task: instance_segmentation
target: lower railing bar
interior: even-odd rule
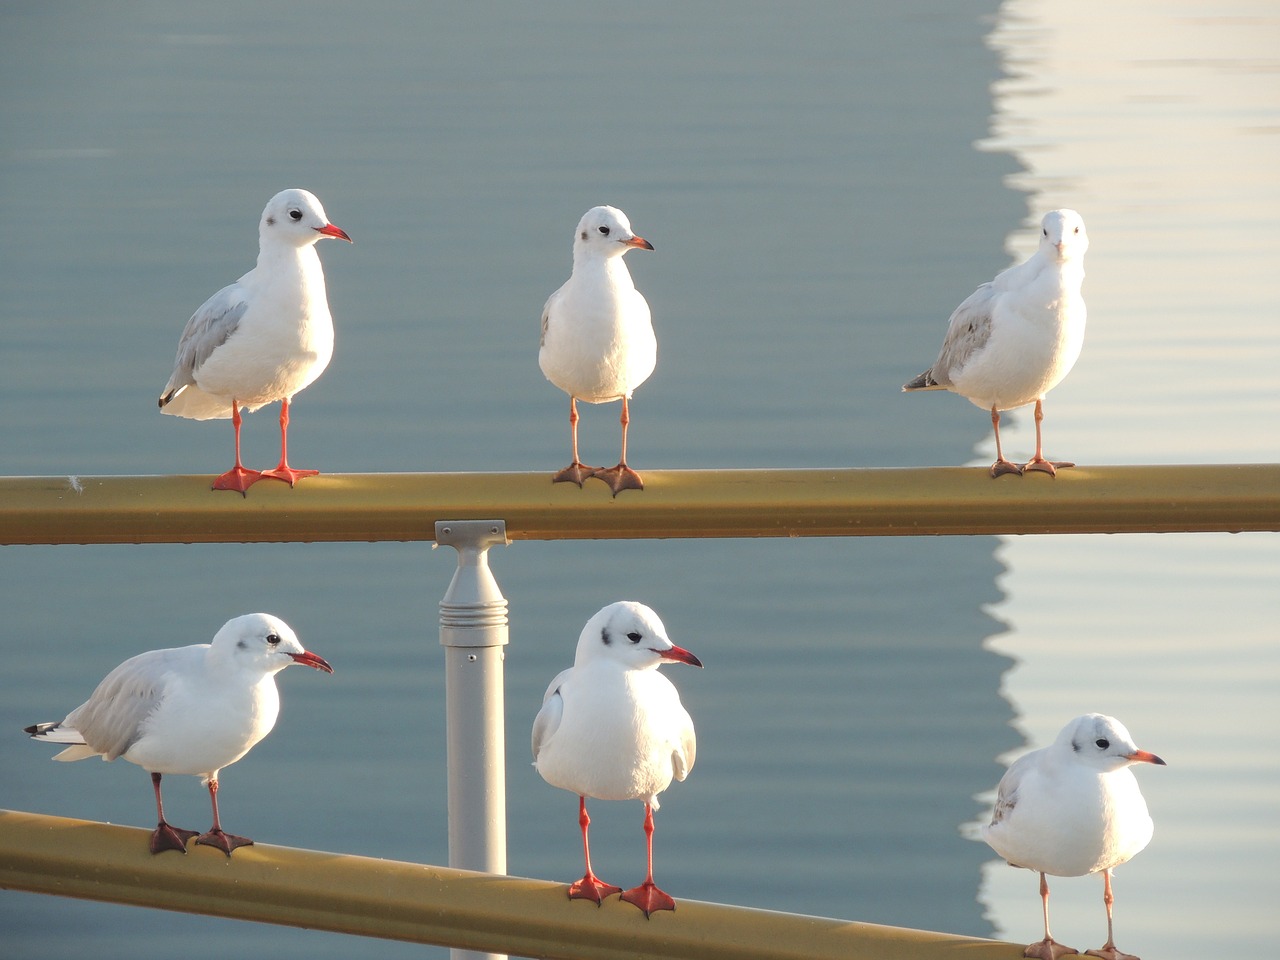
[[[644,470],[645,490],[623,492],[615,499],[601,482],[552,484],[549,473],[405,474],[320,475],[291,488],[279,483],[256,484],[246,496],[209,489],[209,476],[0,478],[0,544],[192,542],[385,541],[432,540],[437,521],[503,518],[510,540],[902,535],[1280,531],[1280,464],[1076,467],[1053,478],[1043,474],[991,478],[986,468],[674,471]]]
[[[230,860],[214,848],[190,846],[187,854],[149,854],[147,830],[0,809],[0,887],[102,901],[523,956],[591,960],[629,960],[638,956],[716,960],[905,960],[951,958],[1012,960],[1022,954],[1020,946],[937,933],[681,900],[675,913],[658,912],[648,921],[635,907],[610,897],[601,908],[588,901],[567,899],[564,884],[462,871],[446,868],[257,844],[237,850]]]

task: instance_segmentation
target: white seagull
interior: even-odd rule
[[[286,462],[290,399],[320,376],[332,357],[334,337],[323,272],[313,244],[326,237],[352,241],[342,229],[330,223],[319,200],[306,190],[288,189],[275,195],[265,207],[259,226],[259,253],[256,266],[234,283],[219,290],[194,313],[182,331],[173,372],[159,399],[160,412],[200,420],[231,417],[235,430],[235,467],[215,479],[212,488],[236,490],[245,494],[249,486],[265,476],[295,484],[298,478],[315,475],[319,471],[294,469]],[[241,409],[251,411],[280,400],[281,460],[275,469],[259,471],[243,468],[240,455]]]
[[[1107,944],[1087,954],[1114,960],[1138,960],[1116,950],[1113,937],[1111,871],[1145,848],[1153,835],[1153,822],[1130,765],[1141,762],[1166,765],[1160,757],[1138,748],[1125,727],[1115,718],[1095,713],[1077,717],[1066,725],[1051,745],[1028,753],[1013,763],[1000,781],[992,821],[981,830],[986,842],[1012,865],[1039,871],[1045,931],[1044,940],[1027,946],[1024,956],[1051,959],[1078,952],[1055,942],[1050,933],[1046,874],[1069,877],[1103,872],[1108,931]]]
[[[957,307],[951,316],[943,347],[933,366],[903,386],[904,391],[947,389],[990,411],[998,456],[991,468],[991,476],[1034,470],[1056,475],[1056,468],[1074,466],[1072,462],[1047,460],[1043,455],[1041,428],[1044,395],[1067,376],[1081,353],[1086,323],[1086,307],[1081,291],[1088,240],[1083,220],[1075,210],[1059,209],[1044,215],[1039,248],[1026,262],[1009,268],[981,286]],[[1036,449],[1034,457],[1023,467],[1004,459],[999,438],[1000,412],[1035,402]]]
[[[159,822],[149,844],[153,855],[169,849],[185,852],[186,841],[198,834],[171,826],[165,818],[161,796],[161,778],[164,773],[198,775],[207,786],[212,803],[213,827],[195,841],[230,853],[234,848],[253,844],[249,839],[225,833],[220,826],[217,795],[219,770],[240,759],[272,730],[280,707],[274,674],[296,662],[330,673],[334,672],[324,659],[304,649],[289,626],[274,616],[257,613],[231,619],[219,630],[211,643],[148,651],[128,659],[109,673],[87,700],[60,722],[37,724],[24,729],[35,739],[70,745],[52,759],[70,762],[100,755],[105,762],[121,757],[151,772]]]
[[[648,866],[645,882],[621,895],[646,913],[675,909],[674,899],[654,885],[652,851],[653,811],[659,808],[658,796],[674,779],[683,781],[694,765],[696,744],[692,720],[680,701],[676,688],[656,669],[667,660],[702,666],[698,657],[671,642],[657,613],[643,604],[623,600],[604,607],[587,622],[580,635],[573,666],[555,677],[548,688],[531,733],[535,769],[548,783],[580,795],[579,817],[586,868],[584,877],[570,886],[568,897],[601,901],[622,888],[602,882],[591,870],[586,797],[610,800],[643,799]]]
[[[552,482],[571,481],[580,485],[592,475],[606,481],[615,495],[623,489],[644,489],[641,477],[625,463],[630,400],[633,391],[649,377],[656,366],[656,343],[648,303],[635,288],[622,256],[632,249],[654,249],[651,243],[633,233],[627,215],[612,206],[595,206],[582,217],[574,237],[572,275],[547,301],[542,311],[539,363],[546,378],[569,395],[573,463],[555,475]],[[622,450],[618,465],[608,469],[585,466],[579,459],[577,436],[578,414],[576,404],[578,399],[595,404],[621,399]]]

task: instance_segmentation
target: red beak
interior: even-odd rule
[[[300,654],[289,653],[295,662],[332,674],[333,670],[327,661],[315,654],[305,650]]]
[[[685,663],[698,667],[703,667],[702,663],[696,656],[686,649],[673,645],[670,649],[664,650],[654,650],[661,658]]]
[[[634,236],[629,240],[623,241],[624,245],[635,248],[644,249],[652,251],[654,248],[650,242],[639,236]]]
[[[353,243],[348,234],[339,227],[330,223],[320,228],[316,228],[317,232],[324,236],[343,240]]]
[[[1127,756],[1127,759],[1137,762],[1146,762],[1158,765],[1167,765],[1165,761],[1155,754],[1143,750],[1139,750]]]

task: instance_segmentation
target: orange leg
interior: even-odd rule
[[[168,850],[175,850],[186,853],[186,840],[197,836],[197,832],[173,827],[166,821],[161,794],[161,774],[153,772],[151,776],[157,805],[158,825],[150,840],[150,850],[153,855]]]
[[[241,461],[240,433],[242,420],[237,404],[234,399],[232,403],[233,413],[232,420],[235,437],[235,464],[233,468],[215,479],[211,488],[218,490],[235,490],[247,497],[247,489],[264,475],[259,472],[244,468]]]
[[[318,475],[319,471],[310,469],[295,469],[290,467],[287,461],[287,432],[289,421],[289,399],[285,398],[282,402],[279,421],[281,430],[281,459],[279,464],[276,468],[262,472],[261,476],[282,480],[289,483],[291,487],[295,485],[297,480],[305,477]]]
[[[1050,461],[1044,458],[1042,450],[1042,422],[1044,418],[1042,400],[1038,399],[1035,404],[1034,417],[1036,432],[1036,445],[1034,457],[1025,465],[1024,469],[1048,473],[1051,476],[1056,476],[1056,468],[1067,468],[1075,466],[1074,462],[1060,461]]]
[[[1022,468],[1005,459],[1002,452],[1000,436],[1000,415],[998,410],[994,405],[991,409],[991,418],[994,430],[997,450],[997,459],[991,466],[990,471],[993,478],[1008,474],[1022,474]]]
[[[604,882],[595,875],[591,866],[588,836],[588,827],[590,822],[585,803],[585,796],[580,796],[580,810],[579,821],[582,833],[585,864],[585,873],[583,878],[570,886],[568,894],[570,899],[590,899],[600,905],[606,896],[621,892],[621,888]]]
[[[1114,899],[1111,881],[1111,869],[1103,870],[1104,880],[1104,899],[1108,921],[1108,938],[1106,943],[1102,948],[1086,951],[1087,955],[1099,957],[1105,960],[1139,960],[1139,958],[1118,951],[1114,945],[1113,926],[1113,907]]]
[[[646,801],[644,826],[647,842],[647,875],[642,884],[623,893],[620,899],[638,906],[648,917],[657,910],[675,910],[675,902],[668,894],[656,887],[653,878],[652,840],[654,829],[651,805]]]
[[[1024,952],[1024,957],[1040,958],[1040,960],[1056,960],[1062,956],[1073,955],[1079,953],[1074,949],[1053,941],[1049,927],[1049,889],[1046,876],[1042,871],[1040,875],[1040,890],[1044,921],[1045,935],[1042,941],[1028,945]]]
[[[579,416],[576,405],[576,397],[571,396],[570,413],[571,436],[573,460],[571,464],[553,476],[553,482],[572,482],[581,487],[584,481],[596,473],[597,468],[584,465],[579,459],[578,442],[578,428]]]
[[[211,846],[221,850],[229,857],[234,849],[244,846],[252,845],[253,841],[247,838],[228,834],[221,829],[217,796],[219,787],[217,779],[209,779],[208,788],[210,794],[213,814],[213,825],[209,831],[197,838],[196,844]]]
[[[644,485],[640,475],[630,468],[626,463],[628,427],[630,422],[628,398],[623,397],[620,420],[622,436],[620,461],[615,467],[595,470],[594,475],[607,483],[615,496],[623,489],[635,489],[642,490]]]

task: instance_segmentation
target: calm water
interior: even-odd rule
[[[990,461],[987,418],[955,396],[900,396],[897,386],[933,359],[949,310],[980,281],[1027,252],[1043,210],[1070,204],[1088,220],[1090,331],[1081,363],[1047,405],[1050,452],[1086,463],[1276,460],[1280,288],[1266,243],[1276,214],[1280,87],[1277,18],[1265,3],[1211,6],[934,0],[863,12],[845,4],[603,7],[591,3],[435,10],[416,5],[6,5],[0,15],[0,281],[5,296],[0,471],[15,474],[220,472],[230,454],[230,426],[159,417],[153,407],[183,321],[205,296],[252,265],[257,213],[278,188],[308,186],[358,243],[321,247],[339,334],[334,364],[295,404],[293,459],[331,471],[556,469],[566,456],[564,401],[536,368],[537,311],[567,273],[572,224],[593,203],[617,203],[657,250],[627,259],[656,316],[660,366],[633,402],[632,463],[646,467],[896,466]],[[1002,866],[970,835],[1007,760],[1085,710],[1112,711],[1171,766],[1140,772],[1158,834],[1117,880],[1120,945],[1155,959],[1262,951],[1280,884],[1277,539],[1260,535],[1067,538],[516,544],[491,559],[513,616],[507,670],[510,872],[569,881],[580,871],[574,798],[545,785],[528,766],[527,731],[549,676],[569,662],[580,624],[603,603],[625,596],[650,602],[708,669],[670,671],[699,727],[699,767],[665,795],[656,838],[659,881],[677,896],[1028,941],[1039,927],[1034,876]],[[285,673],[278,730],[222,778],[226,825],[266,842],[428,862],[446,862],[443,708],[436,604],[453,571],[453,552],[399,544],[2,549],[0,806],[139,825],[153,818],[146,776],[131,764],[52,764],[18,729],[75,707],[107,669],[141,648],[205,641],[228,616],[260,608],[283,615],[337,674]],[[286,957],[438,957],[431,948],[3,892],[0,925],[22,957],[223,957],[236,950]],[[631,884],[643,868],[639,804],[596,804],[592,847],[601,874]],[[1054,885],[1055,933],[1083,949],[1104,938],[1099,881],[1079,878]],[[583,455],[605,461],[617,446],[616,407],[584,410]],[[173,778],[165,799],[176,823],[204,826],[208,800],[194,779]],[[246,418],[246,459],[255,464],[276,456],[273,412]],[[1010,454],[1030,452],[1028,416],[1008,429]]]

